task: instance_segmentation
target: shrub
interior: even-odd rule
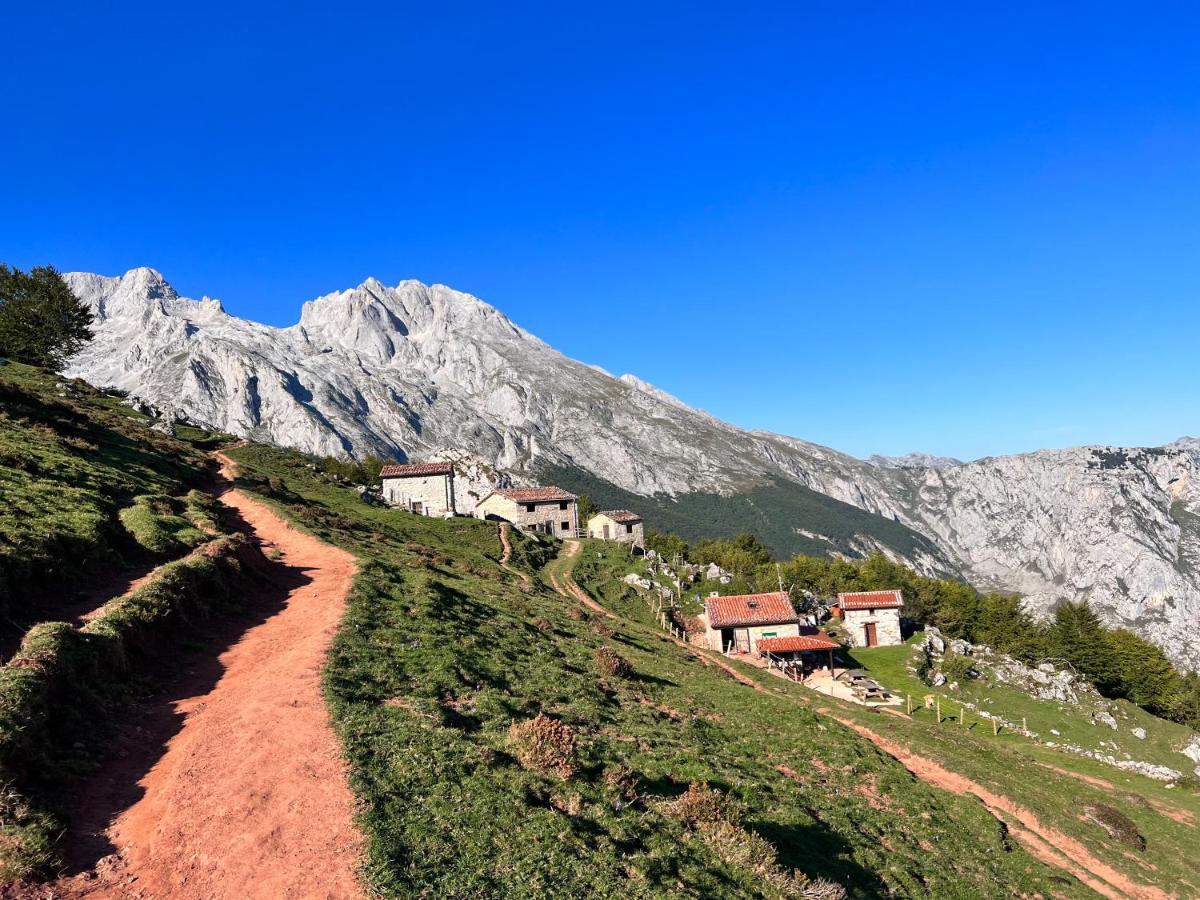
[[[689,827],[696,827],[703,824],[709,824],[728,819],[737,812],[728,802],[722,793],[700,782],[690,784],[688,790],[666,806],[665,812],[669,816],[682,822]]]
[[[593,656],[597,666],[601,672],[609,676],[622,678],[627,677],[632,673],[632,666],[629,661],[614,650],[603,645],[595,650]]]
[[[605,638],[611,638],[615,633],[615,629],[604,621],[597,619],[592,622],[591,629],[595,635]]]
[[[542,713],[535,718],[512,724],[508,730],[508,746],[522,767],[528,770],[565,779],[571,777],[576,769],[576,742],[574,730],[568,725],[550,718]]]
[[[949,682],[962,682],[972,678],[977,674],[973,668],[970,658],[961,654],[948,651],[943,658],[941,664],[941,670]]]
[[[1135,823],[1126,815],[1113,807],[1103,804],[1095,804],[1084,807],[1084,814],[1107,832],[1110,837],[1143,853],[1146,848],[1146,840],[1139,832]]]

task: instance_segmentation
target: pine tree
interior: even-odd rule
[[[0,357],[7,357],[57,371],[92,338],[90,310],[74,294],[55,268],[50,266],[34,267],[27,273],[0,263]]]

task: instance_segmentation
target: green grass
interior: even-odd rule
[[[133,505],[121,510],[119,514],[120,522],[141,548],[151,553],[166,556],[181,553],[196,546],[205,540],[206,534],[192,520],[183,514],[189,510],[183,501],[160,494],[156,495],[141,495],[135,498]],[[203,522],[208,523],[212,519],[202,510]]]
[[[1179,752],[1192,737],[1191,729],[1154,716],[1126,701],[1100,700],[1096,703],[1075,705],[1038,699],[1015,687],[985,679],[961,679],[956,690],[929,688],[907,668],[914,652],[911,644],[921,642],[918,634],[907,645],[894,647],[855,648],[848,657],[865,668],[883,685],[899,695],[909,694],[917,704],[927,694],[943,696],[943,714],[952,712],[956,719],[963,700],[1019,726],[1022,721],[1043,741],[1073,745],[1122,758],[1129,757],[1190,773],[1196,764]],[[1093,722],[1091,714],[1094,710],[1108,710],[1118,722],[1117,731]],[[1112,766],[1104,766],[1110,779],[1145,781],[1141,776],[1132,776]],[[1030,739],[1005,729],[1003,739],[1020,744],[1031,744]],[[1146,739],[1135,738],[1131,730],[1138,726],[1146,731]],[[968,721],[980,718],[968,708]]]
[[[119,512],[143,494],[179,494],[205,477],[208,463],[199,450],[151,429],[151,422],[115,398],[79,382],[65,382],[48,372],[11,362],[0,369],[0,519],[0,619],[29,623],[55,600],[107,568],[119,568],[124,557],[139,550],[118,521]]]
[[[230,451],[244,468],[243,486],[260,492],[305,528],[357,554],[363,562],[325,674],[329,703],[347,755],[368,846],[366,879],[383,896],[780,896],[725,846],[701,838],[670,812],[669,803],[694,783],[709,784],[746,811],[738,826],[773,845],[779,865],[843,883],[852,897],[901,896],[974,897],[1087,895],[1016,848],[980,804],[929,788],[854,733],[814,715],[781,685],[759,696],[697,660],[636,620],[616,623],[613,633],[537,580],[527,589],[495,565],[501,551],[494,526],[472,520],[435,520],[363,505],[351,491],[329,484],[291,454],[252,446]],[[543,714],[573,729],[578,748],[574,773],[568,779],[523,768],[508,740],[509,727]],[[601,646],[617,651],[633,668],[626,678],[603,674],[594,655]],[[610,585],[632,616],[645,604]]]
[[[1116,740],[1137,758],[1185,769],[1186,758],[1176,752],[1188,731],[1123,702],[1115,704],[1122,732],[1091,725],[1082,711],[1034,698],[1009,686],[970,682],[958,693],[928,688],[905,668],[912,646],[851,650],[849,660],[860,663],[892,691],[911,694],[917,707],[926,693],[943,696],[940,726],[934,712],[919,708],[910,721],[823,696],[743,665],[750,678],[804,700],[819,698],[820,703],[915,752],[965,776],[1033,811],[1040,821],[1081,841],[1096,857],[1138,879],[1182,896],[1200,896],[1200,862],[1191,850],[1200,818],[1200,796],[1185,786],[1175,787],[1050,747],[1005,730],[993,737],[991,725],[970,711],[965,729],[959,720],[961,696],[1013,721],[1026,716],[1030,728],[1042,732],[1043,738],[1095,746],[1098,740]],[[603,545],[581,555],[575,577],[615,612],[648,622],[653,618],[635,592],[618,581],[627,570],[645,572],[643,563],[603,552]],[[1100,826],[1081,815],[1083,807],[1108,805],[1130,818],[1148,842],[1144,853],[1136,853],[1110,838]],[[1127,729],[1137,725],[1147,728],[1147,741],[1134,739]],[[1050,735],[1051,726],[1059,729],[1061,737]]]

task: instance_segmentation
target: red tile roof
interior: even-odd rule
[[[897,589],[881,591],[844,593],[838,593],[838,606],[844,610],[857,610],[883,608],[903,608],[904,604],[901,591]]]
[[[449,462],[434,462],[430,463],[398,464],[386,465],[380,471],[380,478],[400,478],[451,474],[453,468]]]
[[[497,488],[494,492],[506,497],[516,502],[526,503],[531,502],[562,501],[576,501],[576,496],[556,486],[547,486],[545,487],[521,488]]]
[[[710,598],[705,601],[705,609],[710,627],[714,629],[757,625],[797,623],[798,617],[786,592],[771,593]]]
[[[643,521],[642,517],[634,513],[627,510],[614,510],[610,511],[603,511],[597,514],[605,516],[619,523],[635,523]]]
[[[769,652],[776,653],[839,649],[841,645],[835,640],[823,634],[792,636],[760,639],[757,643],[757,647],[760,652]]]

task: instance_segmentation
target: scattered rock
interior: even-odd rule
[[[1118,730],[1118,725],[1114,717],[1107,711],[1100,710],[1092,713],[1092,724],[1102,724],[1113,730]]]
[[[1147,734],[1144,728],[1139,727],[1135,727],[1131,729],[1132,735],[1137,739],[1141,740],[1145,740]]]

